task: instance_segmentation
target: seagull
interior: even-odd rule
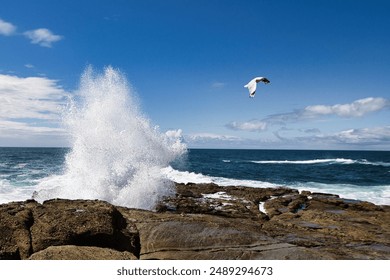
[[[248,82],[244,87],[248,88],[250,96],[251,97],[253,98],[255,95],[257,84],[260,81],[265,83],[266,84],[270,83],[270,82],[267,78],[263,77],[257,77]]]

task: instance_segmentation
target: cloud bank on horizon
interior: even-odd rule
[[[359,129],[350,129],[334,133],[327,134],[321,133],[320,129],[316,128],[307,129],[303,131],[304,136],[293,136],[295,137],[282,136],[283,131],[290,131],[286,126],[290,123],[301,122],[312,122],[316,120],[334,116],[340,118],[361,118],[367,114],[378,112],[384,110],[389,110],[390,106],[390,100],[379,97],[368,97],[366,98],[357,100],[347,104],[323,105],[311,105],[304,108],[290,112],[271,115],[261,120],[252,120],[245,122],[232,122],[227,124],[226,127],[232,130],[237,130],[253,132],[263,132],[273,127],[279,127],[273,133],[279,141],[291,145],[299,143],[306,143],[309,147],[314,145],[319,147],[330,144],[335,145],[350,145],[351,148],[356,148],[357,145],[374,146],[389,142],[390,140],[390,126],[365,128]]]

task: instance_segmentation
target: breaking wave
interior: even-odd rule
[[[146,209],[152,209],[157,201],[163,196],[171,195],[173,191],[173,182],[163,175],[161,169],[166,167],[185,153],[186,148],[179,138],[170,137],[160,132],[157,127],[153,127],[150,122],[140,111],[134,92],[123,74],[109,66],[102,74],[96,74],[89,67],[82,76],[80,88],[70,102],[64,117],[64,124],[71,137],[71,149],[66,158],[63,174],[45,178],[38,184],[38,190],[34,195],[34,199],[41,201],[53,198],[84,199],[101,199],[116,205]]]
[[[340,158],[337,158],[333,159],[323,159],[301,160],[269,160],[251,161],[249,162],[260,164],[361,164],[366,165],[383,166],[387,167],[390,166],[390,163],[384,162],[371,162],[364,159],[358,160]]]

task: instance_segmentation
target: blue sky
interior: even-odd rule
[[[172,130],[181,135],[189,147],[209,148],[320,149],[390,149],[390,2],[375,0],[329,0],[325,1],[295,0],[219,1],[215,0],[181,1],[166,0],[126,1],[115,0],[103,1],[13,1],[2,1],[0,12],[0,146],[67,146],[66,133],[61,125],[60,108],[65,102],[65,96],[74,94],[79,85],[80,76],[90,64],[98,71],[110,65],[124,73],[138,95],[143,113],[163,132]],[[251,99],[243,86],[255,76],[265,76],[272,82],[267,85],[259,84],[255,98]]]

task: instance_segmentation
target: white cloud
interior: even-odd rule
[[[240,139],[240,138],[233,136],[227,135],[223,135],[211,133],[197,133],[195,134],[186,135],[185,138],[185,139],[189,141],[205,141],[214,140],[231,141],[235,141]]]
[[[24,66],[27,68],[34,68],[34,65],[30,64],[25,64]]]
[[[316,105],[308,106],[303,109],[286,113],[270,115],[261,120],[253,120],[245,122],[238,122],[234,121],[226,125],[227,128],[234,130],[238,130],[256,132],[261,132],[267,129],[271,125],[283,125],[287,123],[300,121],[317,119],[324,116],[330,116],[334,115],[346,118],[361,117],[367,114],[384,110],[390,108],[390,100],[379,97],[367,97],[369,98],[360,99],[348,104],[338,104],[329,106],[327,105]]]
[[[43,28],[38,28],[40,29],[30,30],[26,31],[22,33],[26,38],[30,39],[32,44],[37,44],[44,47],[52,47],[52,44],[63,39],[63,36],[53,34],[49,29]],[[16,26],[11,23],[5,21],[1,19],[0,20],[0,35],[10,36],[13,35],[22,35],[16,33]]]
[[[237,149],[235,148],[248,148],[252,149],[265,148],[274,148],[281,142],[277,139],[263,138],[255,138],[255,139],[239,137],[230,135],[210,133],[196,133],[194,134],[184,135],[185,143],[191,148],[215,148],[219,149],[224,148],[230,149],[229,148]]]
[[[219,147],[229,145],[232,143],[237,142],[238,138],[233,136],[216,134],[214,133],[196,133],[194,134],[184,135],[184,139],[186,144],[190,147],[198,147],[202,148],[207,147],[205,148]]]
[[[24,35],[31,40],[31,43],[41,45],[39,46],[47,47],[51,47],[54,42],[60,41],[64,37],[62,36],[53,34],[49,29],[43,28],[39,28],[41,29],[37,29],[24,32]]]
[[[337,104],[332,106],[320,105],[309,106],[304,109],[301,114],[304,117],[312,117],[324,115],[335,115],[343,117],[360,117],[369,113],[379,111],[390,106],[390,101],[387,99],[381,98],[367,97],[369,98],[360,99],[353,102],[349,104]]]
[[[310,134],[315,133],[320,133],[321,131],[317,128],[308,128],[310,129],[305,129],[301,130],[302,132]]]
[[[16,26],[8,22],[4,21],[1,18],[0,20],[0,35],[10,36],[10,35],[14,34],[16,30]]]
[[[337,148],[349,149],[358,147],[364,149],[371,148],[386,149],[390,149],[390,126],[386,126],[382,127],[362,128],[354,129],[350,129],[332,133],[323,134],[319,132],[317,134],[311,135],[295,136],[281,135],[284,130],[282,129],[273,133],[280,140],[280,144],[288,144],[294,147],[317,148]]]
[[[357,129],[353,129],[342,131],[329,137],[332,138],[342,143],[355,144],[363,144],[368,145],[381,144],[385,144],[390,145],[390,126],[384,126],[386,127],[363,128]]]
[[[61,87],[57,85],[57,81],[42,77],[31,77],[23,78],[15,76],[5,75],[0,74],[0,119],[8,119],[29,118],[45,120],[57,120],[60,112],[60,106],[64,104],[64,99],[67,94]]]
[[[184,140],[188,147],[193,148],[241,148],[246,146],[245,139],[238,137],[230,135],[218,134],[214,133],[210,133],[204,132],[206,133],[197,133],[185,135],[183,136]]]
[[[24,122],[13,121],[1,120],[0,118],[0,125],[1,137],[4,138],[8,137],[10,138],[19,137],[23,137],[26,135],[47,135],[51,134],[55,135],[60,134],[65,134],[65,130],[62,128],[56,127],[34,126],[28,123]]]
[[[184,139],[190,148],[243,148],[266,149],[285,148],[294,149],[298,148],[313,149],[371,149],[388,150],[390,147],[390,126],[363,128],[355,129],[350,129],[332,133],[322,133],[316,129],[302,130],[282,128],[273,133],[274,137],[264,136],[257,138],[244,138],[228,135],[209,133],[200,133],[184,135]]]
[[[217,89],[218,89],[222,88],[226,86],[226,84],[222,82],[215,82],[211,84],[211,87]]]
[[[260,120],[252,120],[245,122],[240,122],[234,121],[226,125],[227,128],[238,131],[261,132],[265,132],[262,136],[263,138],[270,134],[266,132],[271,126],[276,129],[272,132],[275,141],[267,142],[259,138],[257,146],[263,147],[269,144],[274,147],[291,148],[349,148],[353,146],[361,148],[390,149],[390,126],[371,128],[361,128],[344,130],[339,132],[327,133],[323,133],[317,128],[303,129],[305,128],[290,128],[285,126],[288,124],[316,120],[321,120],[327,117],[335,116],[341,118],[359,118],[371,113],[390,109],[390,99],[378,97],[369,97],[356,100],[350,103],[330,105],[315,105],[285,113],[270,115]],[[256,142],[243,139],[240,143],[245,143],[249,145]]]
[[[57,81],[42,77],[29,77],[25,78],[21,77],[0,74],[0,138],[17,139],[21,138],[26,139],[35,135],[63,135],[63,130],[57,126],[61,117],[61,111],[66,102],[66,96],[69,94],[59,86]]]
[[[333,115],[345,118],[361,117],[370,113],[377,112],[386,109],[390,108],[390,100],[385,98],[377,97],[369,97],[357,100],[350,103],[345,104],[327,105],[314,105],[308,106],[303,109],[297,110],[291,112],[279,114],[271,115],[262,120],[263,121],[269,124],[283,124],[289,122],[293,122],[313,119],[317,119],[324,116],[331,116]]]
[[[228,124],[225,126],[233,130],[240,130],[245,131],[258,132],[266,130],[267,126],[267,123],[263,121],[257,120],[251,120],[251,121],[240,123],[235,121]]]
[[[30,124],[25,122],[14,121],[0,120],[0,146],[25,147],[48,147],[52,146],[56,147],[61,146],[69,146],[69,144],[66,131],[64,129],[56,127],[34,126]]]

